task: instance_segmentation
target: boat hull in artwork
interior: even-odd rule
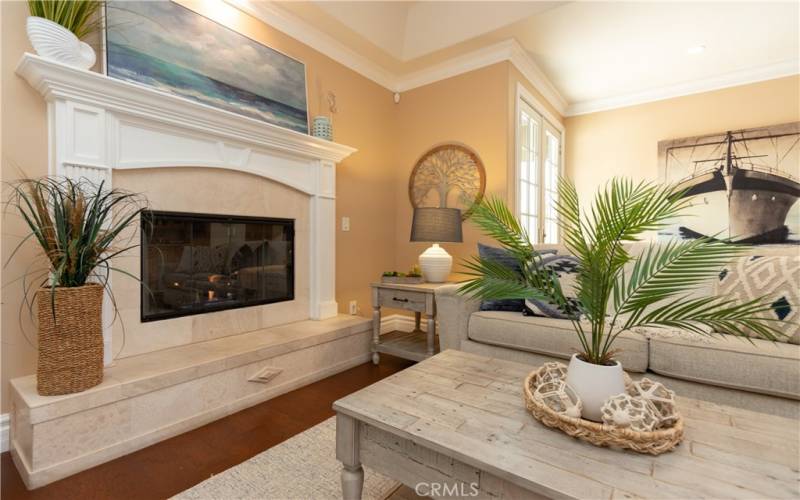
[[[729,231],[732,241],[751,244],[782,243],[787,240],[789,233],[786,223],[788,212],[800,196],[800,184],[792,179],[769,172],[733,168],[731,174],[724,175],[721,169],[710,171],[683,181],[678,185],[679,189],[685,190],[685,196],[691,196],[718,191],[728,191]],[[687,228],[681,228],[682,235],[689,237],[696,237],[701,235]]]

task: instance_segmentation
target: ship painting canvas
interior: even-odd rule
[[[725,131],[717,134],[663,141],[658,144],[660,174],[663,181],[675,184],[691,199],[691,208],[672,225],[658,232],[661,238],[691,239],[706,236],[743,244],[757,245],[778,244],[800,244],[800,122],[749,129]]]
[[[303,133],[308,133],[307,96],[304,64],[175,3],[160,1],[106,1],[106,72],[111,77],[148,86],[158,90]]]

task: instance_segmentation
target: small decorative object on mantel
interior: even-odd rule
[[[316,116],[313,120],[312,131],[312,135],[316,137],[331,141],[333,140],[333,115],[339,111],[336,102],[336,95],[330,90],[326,95],[328,105],[328,109],[331,115],[330,117],[322,115]]]
[[[316,116],[313,120],[312,135],[316,137],[331,141],[333,137],[332,130],[331,120],[326,116]]]
[[[103,339],[102,308],[104,291],[112,292],[107,286],[109,273],[114,269],[111,259],[137,246],[132,239],[136,233],[129,229],[139,224],[139,216],[145,208],[145,200],[138,195],[117,189],[105,189],[103,183],[95,185],[86,180],[76,181],[66,178],[46,178],[23,180],[11,185],[9,205],[17,210],[28,225],[29,233],[25,238],[35,241],[41,249],[43,263],[27,275],[22,287],[26,304],[37,304],[38,345],[37,392],[44,396],[69,394],[83,391],[101,383],[103,379]]]
[[[484,194],[486,181],[485,170],[481,160],[477,154],[465,145],[454,143],[449,143],[437,146],[428,151],[417,161],[409,180],[409,197],[413,208],[427,207],[460,208],[463,220],[469,217],[475,204],[480,202]]]
[[[675,412],[668,425],[659,426],[658,414],[652,404],[647,400],[628,393],[619,394],[610,398],[604,403],[608,416],[606,420],[611,423],[600,423],[574,416],[576,407],[580,408],[582,403],[578,394],[564,381],[557,378],[560,371],[567,372],[567,367],[560,363],[546,363],[530,373],[524,383],[523,389],[526,407],[533,417],[548,427],[557,428],[568,435],[598,446],[628,449],[641,453],[657,455],[671,450],[683,440],[684,424],[681,415]],[[567,396],[571,407],[567,409],[561,398],[562,393]]]
[[[406,273],[394,271],[387,271],[382,274],[381,281],[383,283],[406,284],[418,284],[424,282],[419,266],[414,265],[411,270]]]
[[[96,17],[103,2],[88,0],[28,0],[30,16],[26,22],[27,35],[38,55],[64,64],[82,69],[89,69],[95,64],[96,55],[92,47],[79,39],[96,30],[98,26]]]

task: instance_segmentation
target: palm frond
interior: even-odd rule
[[[638,257],[630,272],[619,276],[614,288],[616,293],[614,308],[616,314],[628,314],[692,289],[718,275],[721,268],[743,252],[743,247],[732,245],[710,238],[701,238],[687,242],[671,241],[660,245],[652,244]]]

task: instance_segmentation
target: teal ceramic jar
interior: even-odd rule
[[[321,138],[332,141],[332,127],[331,122],[329,118],[325,116],[318,116],[313,119],[312,134],[313,136]]]

